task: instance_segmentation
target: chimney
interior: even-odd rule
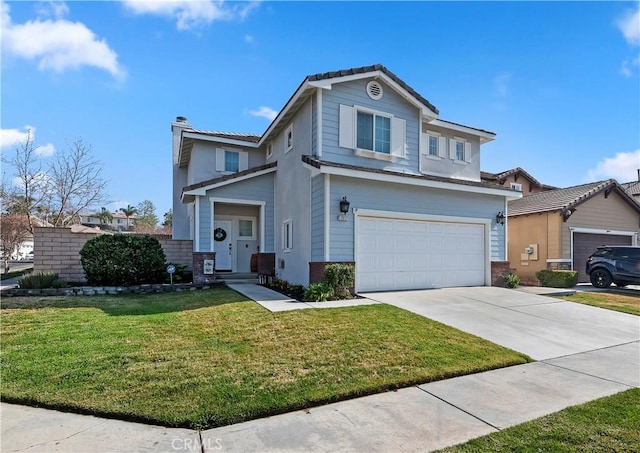
[[[188,119],[186,117],[182,116],[177,116],[176,118],[176,122],[181,123],[187,123],[188,125]]]
[[[638,181],[640,181],[640,167],[638,170],[637,168]]]

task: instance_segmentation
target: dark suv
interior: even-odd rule
[[[590,280],[593,286],[599,288],[607,288],[613,283],[620,287],[632,284],[640,284],[640,247],[622,246],[601,246],[587,259],[586,268],[586,273],[590,275]]]

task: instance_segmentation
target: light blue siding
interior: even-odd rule
[[[421,130],[419,113],[418,109],[381,81],[383,88],[383,97],[376,101],[370,98],[366,92],[366,85],[372,79],[366,79],[336,84],[329,90],[323,91],[322,130],[322,159],[329,161],[372,168],[419,173],[419,137]],[[339,147],[339,110],[341,104],[353,107],[355,105],[365,107],[387,113],[406,121],[406,158],[396,158],[396,162],[390,162],[358,156],[354,156],[354,150]]]
[[[200,250],[211,250],[211,208],[210,197],[252,201],[262,201],[266,202],[265,209],[265,249],[261,252],[274,252],[274,240],[274,173],[267,174],[242,181],[207,191],[206,196],[200,198]]]
[[[324,175],[319,175],[312,178],[311,195],[311,254],[311,261],[324,261],[324,194],[325,188],[324,179]]]
[[[503,260],[505,251],[504,226],[495,224],[495,216],[498,211],[504,210],[504,197],[476,193],[462,192],[405,185],[332,176],[330,185],[331,199],[330,212],[339,212],[339,199],[346,195],[351,203],[351,208],[367,209],[398,212],[487,219],[491,219],[490,246],[491,260]],[[354,261],[354,215],[351,211],[348,216],[348,221],[338,221],[336,216],[330,216],[330,260],[335,261]]]

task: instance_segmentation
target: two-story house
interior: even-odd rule
[[[480,285],[492,284],[492,267],[503,269],[507,256],[505,218],[507,200],[522,197],[520,192],[480,180],[480,146],[494,139],[495,133],[439,119],[438,109],[384,66],[376,65],[307,76],[262,135],[223,133],[193,129],[183,116],[173,122],[173,238],[193,240],[195,252],[215,252],[216,272],[249,270],[251,254],[272,254],[278,277],[303,286],[319,279],[325,263],[344,262],[356,265],[356,291],[370,291]]]

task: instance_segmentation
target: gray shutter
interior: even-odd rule
[[[448,142],[446,137],[441,136],[439,137],[438,138],[438,151],[439,157],[444,158],[448,157],[447,156],[447,142]]]
[[[405,134],[406,120],[394,117],[391,120],[391,155],[403,157],[405,156],[405,149],[406,145]]]
[[[339,146],[344,148],[355,149],[355,139],[356,135],[354,115],[355,117],[355,109],[352,107],[344,105],[340,105],[339,118]]]
[[[225,170],[225,150],[217,147],[216,152],[216,158],[215,163],[216,171],[221,172]]]
[[[240,152],[239,153],[239,171],[243,171],[248,169],[248,152],[244,151]]]

